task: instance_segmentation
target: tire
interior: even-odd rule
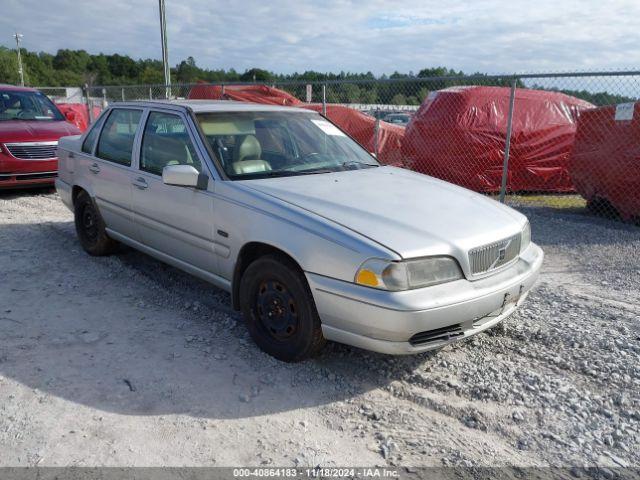
[[[321,323],[310,291],[304,275],[293,263],[284,257],[276,255],[267,255],[256,260],[246,269],[240,281],[240,305],[249,333],[256,344],[269,355],[286,362],[297,362],[313,357],[321,351],[326,342],[322,334]]]
[[[77,197],[74,203],[74,215],[76,231],[78,237],[81,245],[88,254],[95,256],[104,256],[113,253],[117,247],[117,242],[108,236],[105,229],[105,223],[92,199],[87,193],[83,191]]]

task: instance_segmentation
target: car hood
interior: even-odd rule
[[[64,120],[58,121],[12,121],[0,121],[0,143],[40,141],[49,141],[58,140],[61,136],[76,135],[81,133],[76,126]]]
[[[522,214],[489,198],[471,191],[425,175],[394,167],[379,167],[370,169],[311,175],[242,181],[246,186],[314,213],[350,229],[392,250],[404,258],[449,254],[458,257],[465,257],[469,249],[509,237],[521,231],[526,220]]]

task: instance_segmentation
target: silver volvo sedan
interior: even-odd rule
[[[82,246],[90,255],[108,255],[121,242],[230,291],[234,308],[241,310],[252,338],[259,347],[280,360],[297,361],[315,355],[328,339],[387,354],[409,354],[435,349],[490,328],[513,313],[534,284],[543,260],[543,251],[531,241],[530,225],[524,215],[491,199],[437,179],[401,169],[379,165],[375,158],[337,127],[317,113],[301,109],[230,102],[196,101],[118,103],[107,110],[85,135],[62,138],[59,143],[59,176],[55,185],[64,203],[74,212],[77,235]]]

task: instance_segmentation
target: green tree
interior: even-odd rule
[[[19,80],[17,58],[15,51],[12,51],[4,47],[0,47],[0,83],[16,84]]]
[[[404,94],[399,93],[399,94],[394,95],[391,100],[391,104],[398,105],[406,105],[407,103],[407,99]]]
[[[76,73],[81,74],[87,71],[87,68],[90,61],[90,56],[85,50],[72,50],[62,49],[57,52],[52,61],[52,65],[55,70],[65,70]]]
[[[200,79],[201,70],[197,66],[194,58],[190,56],[185,60],[182,61],[176,68],[176,74],[175,79],[180,83],[194,83]]]
[[[384,74],[377,77],[371,72],[322,72],[311,70],[286,74],[280,74],[257,68],[251,68],[241,74],[233,69],[204,69],[198,66],[192,56],[176,64],[171,70],[173,82],[190,83],[201,81],[215,83],[228,82],[261,82],[272,83],[299,82],[303,84],[287,86],[286,90],[304,100],[304,82],[338,82],[328,84],[326,100],[332,103],[403,104],[421,104],[430,92],[457,85],[510,86],[512,81],[511,77],[491,77],[479,72],[474,73],[471,79],[462,72],[442,66],[423,68],[416,74],[396,71],[388,76]],[[32,52],[21,49],[26,84],[37,86],[79,86],[85,83],[102,86],[117,85],[160,84],[164,82],[162,63],[156,59],[134,59],[126,55],[101,53],[91,54],[83,50],[60,49],[54,54],[43,52]],[[634,101],[634,98],[605,91],[595,92],[584,90],[562,90],[541,86],[534,86],[530,88],[560,91],[598,105],[603,105]],[[0,82],[14,84],[18,82],[16,49],[0,46]],[[314,87],[314,100],[318,101],[320,89]],[[519,79],[516,85],[520,88],[527,87]],[[351,80],[355,83],[339,83]]]
[[[273,81],[274,77],[272,73],[265,70],[257,68],[253,68],[246,71],[240,76],[240,80],[244,82],[266,82]]]
[[[146,66],[142,72],[140,76],[140,84],[164,84],[164,75],[162,70],[151,66]]]

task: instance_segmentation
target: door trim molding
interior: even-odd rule
[[[214,285],[228,292],[231,292],[231,281],[207,271],[150,247],[128,237],[120,234],[108,228],[106,230],[109,236],[131,247],[149,255],[175,267]]]

